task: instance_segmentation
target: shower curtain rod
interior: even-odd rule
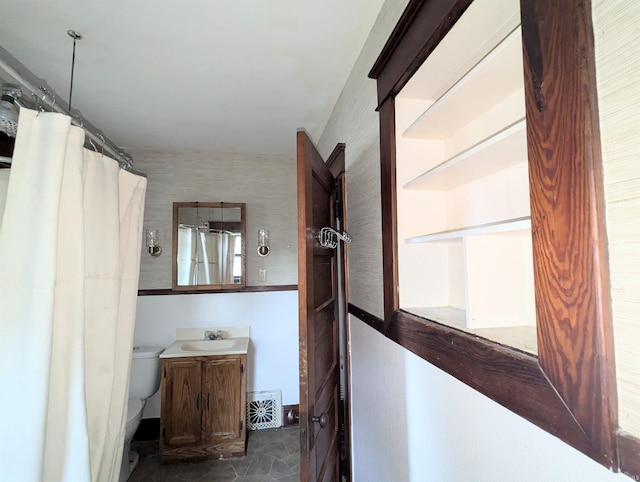
[[[50,88],[44,80],[38,78],[4,48],[0,46],[0,70],[4,71],[32,95],[34,107],[46,108],[52,111],[69,116],[73,125],[80,127],[84,130],[92,145],[98,150],[96,146],[113,157],[118,163],[120,168],[141,176],[147,177],[145,173],[137,171],[133,168],[133,158],[117,146],[90,123],[76,110],[72,113],[60,103],[56,101],[57,97],[54,90]],[[30,103],[25,103],[23,98],[16,99],[16,104],[29,107]]]

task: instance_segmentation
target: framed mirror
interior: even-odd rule
[[[245,203],[201,202],[175,202],[173,206],[173,226],[172,289],[177,290],[207,290],[236,289],[245,287],[246,260],[245,255],[246,220],[246,207]]]

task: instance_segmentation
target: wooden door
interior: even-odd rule
[[[336,310],[337,306],[336,258],[334,250],[320,247],[315,237],[321,227],[334,227],[334,205],[336,186],[335,179],[306,133],[299,130],[297,138],[298,226],[299,341],[300,361],[300,419],[301,441],[301,481],[337,481],[339,477],[338,403],[339,396],[338,347]]]
[[[244,402],[242,397],[244,368],[241,359],[237,357],[230,357],[204,362],[204,384],[203,397],[205,441],[230,439],[234,440],[241,439],[244,432]]]
[[[201,406],[202,400],[201,391],[202,363],[197,360],[189,360],[169,361],[163,360],[163,375],[161,381],[162,406],[161,411],[161,445],[167,447],[173,447],[199,444],[201,438]]]

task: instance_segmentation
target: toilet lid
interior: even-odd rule
[[[128,398],[127,413],[127,422],[133,419],[139,414],[143,407],[142,400],[137,398]]]

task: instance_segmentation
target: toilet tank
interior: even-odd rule
[[[150,346],[134,346],[132,354],[132,359],[129,389],[129,398],[135,398],[146,399],[150,397],[159,389],[160,381],[160,361],[159,356],[165,348]]]

